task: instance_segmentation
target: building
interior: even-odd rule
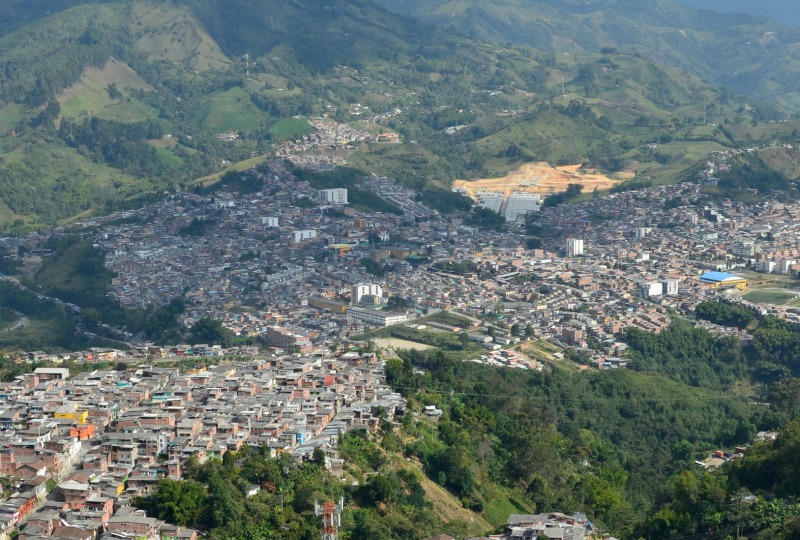
[[[264,336],[270,343],[285,350],[290,351],[295,347],[300,348],[301,352],[311,350],[311,342],[309,337],[278,326],[273,326],[266,329]]]
[[[659,296],[664,293],[664,287],[662,283],[657,281],[655,282],[646,282],[641,285],[641,292],[643,297],[648,297]]]
[[[739,276],[723,272],[713,271],[715,272],[707,272],[699,277],[699,281],[703,284],[709,285],[712,289],[734,287],[740,289],[744,289],[747,285],[747,280]]]
[[[387,312],[380,310],[374,310],[357,307],[352,307],[348,309],[347,314],[351,319],[362,322],[369,325],[383,327],[389,326],[407,321],[408,317],[405,313]]]
[[[477,206],[499,213],[501,212],[504,201],[504,195],[499,192],[486,191],[477,193]]]
[[[519,192],[512,192],[508,198],[504,203],[504,207],[502,213],[507,221],[512,222],[517,221],[518,218],[523,217],[530,212],[534,212],[540,210],[542,201],[539,194]]]
[[[647,237],[652,231],[652,227],[638,227],[634,229],[635,238],[640,239]]]
[[[279,218],[277,217],[262,217],[261,220],[261,224],[267,227],[272,228],[279,227]]]
[[[297,231],[293,231],[292,235],[292,242],[296,244],[302,242],[306,240],[312,239],[317,237],[317,230],[299,230]]]
[[[317,200],[319,204],[348,205],[348,190],[345,188],[336,188],[334,189],[325,189],[317,191]]]
[[[733,255],[740,257],[753,257],[755,254],[755,242],[750,240],[743,240],[733,244],[730,250]]]
[[[678,295],[679,289],[679,281],[675,279],[671,279],[662,281],[663,289],[663,294],[670,296]]]
[[[351,297],[352,304],[367,303],[374,304],[379,303],[383,293],[382,288],[376,284],[367,284],[361,283],[353,286]],[[375,299],[379,300],[376,303]]]
[[[569,238],[566,242],[566,257],[573,257],[581,255],[584,253],[584,243],[582,239]]]
[[[44,368],[40,367],[35,369],[34,373],[40,381],[51,380],[66,380],[70,378],[69,369],[63,368]]]
[[[308,297],[308,304],[319,309],[343,315],[347,312],[347,304],[326,298],[318,297]]]
[[[576,345],[584,339],[584,334],[582,329],[574,328],[564,328],[562,332],[562,337],[568,344],[572,345]]]

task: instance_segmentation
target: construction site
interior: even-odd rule
[[[573,165],[558,167],[553,167],[545,162],[535,162],[526,164],[503,177],[479,179],[470,181],[462,180],[455,180],[452,187],[477,201],[479,192],[493,192],[502,193],[506,199],[514,192],[537,194],[544,196],[566,190],[568,185],[577,183],[583,185],[583,191],[606,190],[628,177],[625,172],[618,174],[616,178],[612,178],[596,170],[582,169],[580,165]]]

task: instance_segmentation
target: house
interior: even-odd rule
[[[107,523],[107,528],[109,532],[114,532],[129,533],[138,536],[143,536],[149,538],[154,538],[158,534],[160,522],[157,519],[144,516],[139,513],[121,516],[115,516],[109,519]]]
[[[85,504],[89,495],[89,484],[72,480],[61,482],[58,486],[61,490],[62,498],[69,507],[74,510],[80,510]]]

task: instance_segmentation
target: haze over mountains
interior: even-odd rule
[[[680,0],[684,5],[702,9],[707,9],[722,13],[747,13],[757,15],[766,15],[782,23],[796,27],[800,25],[800,4],[792,0]]]
[[[606,0],[595,3],[548,0],[391,0],[230,1],[192,0],[157,1],[8,0],[0,5],[0,51],[7,65],[0,77],[0,225],[12,223],[15,231],[50,226],[77,214],[133,204],[142,194],[189,188],[196,179],[220,170],[221,164],[269,155],[273,144],[307,133],[301,119],[327,113],[342,123],[363,120],[355,104],[383,117],[381,128],[399,132],[404,145],[360,147],[350,157],[351,164],[395,177],[410,186],[448,188],[452,179],[501,175],[532,159],[567,164],[584,163],[616,172],[626,167],[669,179],[701,157],[708,149],[681,143],[657,158],[637,155],[637,146],[659,140],[711,141],[721,146],[774,137],[774,133],[714,129],[714,125],[789,119],[800,110],[800,61],[798,32],[766,18],[699,11],[670,1]],[[457,124],[469,127],[454,139],[444,131]],[[218,136],[234,132],[238,141],[225,142]]]

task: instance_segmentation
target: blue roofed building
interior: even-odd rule
[[[747,280],[740,276],[724,272],[712,271],[701,275],[699,279],[701,283],[706,284],[715,289],[722,288],[735,287],[739,289],[744,289],[747,285]]]

